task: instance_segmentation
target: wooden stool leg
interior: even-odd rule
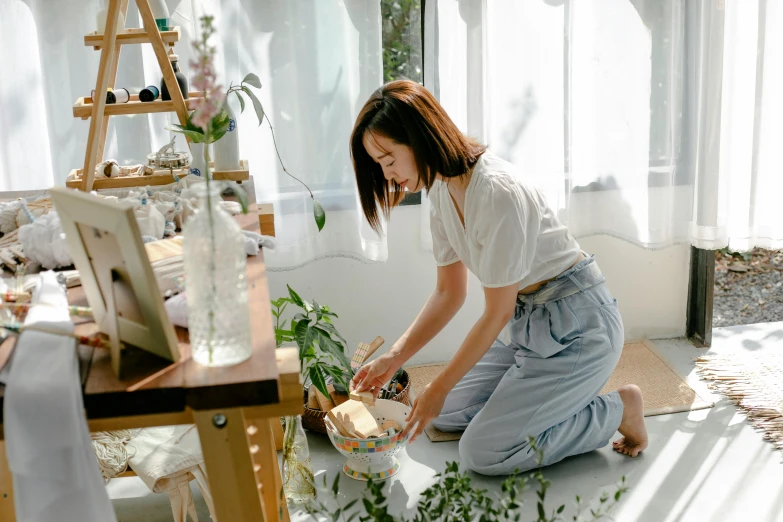
[[[262,501],[258,491],[244,419],[240,408],[224,410],[195,411],[194,415],[205,461],[207,476],[214,505],[217,522],[259,522],[268,520],[265,516]]]
[[[287,504],[283,490],[283,486],[273,432],[275,423],[280,428],[279,416],[271,418],[256,418],[248,420],[248,434],[252,445],[259,449],[253,455],[257,479],[261,487],[261,493],[268,521],[290,522]]]
[[[11,473],[6,459],[5,444],[4,440],[0,440],[0,519],[4,522],[15,522],[15,513]]]

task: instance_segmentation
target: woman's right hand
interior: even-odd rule
[[[379,396],[382,387],[391,380],[399,368],[399,365],[394,363],[394,358],[386,354],[365,365],[357,372],[351,381],[350,386],[351,391],[355,391],[359,392],[372,389],[375,399]]]

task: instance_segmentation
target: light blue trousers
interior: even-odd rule
[[[461,465],[485,475],[503,475],[539,467],[539,458],[528,442],[531,436],[535,438],[537,448],[544,452],[542,465],[549,465],[570,456],[588,452],[607,445],[621,423],[623,404],[617,391],[598,396],[617,364],[623,345],[623,326],[616,302],[608,290],[594,257],[590,256],[533,294],[518,297],[514,318],[509,322],[510,342],[504,343],[499,337],[481,360],[470,370],[447,396],[441,414],[432,424],[443,431],[464,431],[459,444]]]

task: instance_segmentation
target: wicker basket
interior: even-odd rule
[[[324,421],[327,412],[312,409],[307,406],[307,390],[304,390],[304,413],[302,416],[302,423],[303,427],[309,430],[321,433],[326,434],[326,429]],[[404,371],[399,383],[403,384],[403,390],[392,397],[391,400],[404,404],[409,405],[410,380],[406,371]]]

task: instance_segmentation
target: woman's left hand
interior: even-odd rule
[[[409,442],[413,442],[421,433],[427,425],[441,413],[448,391],[443,389],[434,382],[427,385],[421,394],[418,395],[414,402],[413,407],[406,419],[406,425],[401,434],[403,440],[412,431],[412,435]]]

